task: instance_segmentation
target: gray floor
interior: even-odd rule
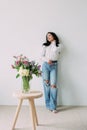
[[[58,107],[58,113],[56,114],[53,113],[45,109],[47,108],[43,107],[37,106],[39,107],[36,107],[39,123],[39,126],[37,126],[36,130],[87,130],[87,107],[68,107],[64,106],[62,107]],[[15,114],[16,106],[0,106],[0,130],[11,130],[11,127],[14,115]],[[22,106],[22,108],[19,114],[19,116],[17,121],[15,130],[32,130],[31,127],[31,122],[30,118],[29,107],[27,106]]]

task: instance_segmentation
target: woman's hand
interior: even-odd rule
[[[50,60],[49,59],[48,64],[52,64],[52,61]]]

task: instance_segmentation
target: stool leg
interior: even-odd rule
[[[34,112],[35,114],[33,104],[33,99],[29,99],[30,109],[31,118],[33,130],[36,130],[35,121],[35,117],[33,116],[35,116]]]
[[[20,99],[19,103],[17,107],[16,112],[14,118],[13,125],[12,126],[12,130],[14,130],[17,119],[19,114],[22,103],[23,99]]]
[[[38,122],[36,110],[34,100],[32,100],[32,101],[34,112],[35,122],[37,126],[38,124]]]

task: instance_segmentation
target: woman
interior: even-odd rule
[[[46,36],[46,43],[43,44],[42,51],[42,55],[41,59],[43,60],[42,69],[42,74],[43,82],[44,90],[45,98],[46,108],[55,113],[58,111],[56,110],[57,104],[57,70],[58,60],[61,49],[61,48],[58,37],[57,36],[54,32],[48,32]]]

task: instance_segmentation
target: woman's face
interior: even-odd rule
[[[47,36],[47,40],[50,42],[54,41],[54,36],[53,38],[52,34],[48,33]]]

